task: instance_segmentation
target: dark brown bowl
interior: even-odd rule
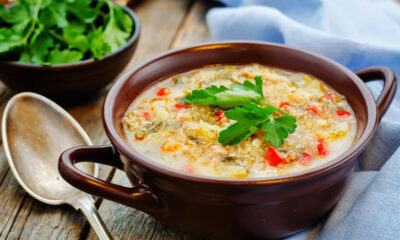
[[[17,91],[30,91],[39,93],[60,102],[64,102],[79,101],[79,99],[85,99],[96,93],[116,78],[122,71],[130,61],[136,48],[140,32],[140,23],[138,18],[134,12],[128,7],[124,7],[125,12],[127,12],[134,22],[134,30],[126,45],[116,51],[104,56],[101,60],[89,59],[74,63],[47,66],[11,61],[0,61],[0,80],[4,82],[10,89]]]
[[[159,56],[131,70],[117,81],[108,94],[104,104],[103,115],[104,127],[112,145],[95,147],[78,147],[67,150],[60,157],[59,170],[64,179],[81,190],[139,209],[176,228],[186,232],[214,239],[263,239],[280,238],[302,230],[319,219],[335,205],[343,193],[356,163],[356,158],[367,145],[378,123],[393,99],[396,87],[396,79],[392,72],[384,67],[371,67],[354,73],[338,63],[315,54],[280,45],[258,42],[222,42],[196,46],[169,52]],[[301,172],[283,176],[248,179],[233,179],[202,176],[186,173],[168,168],[146,158],[133,150],[125,141],[121,119],[130,104],[146,87],[170,76],[191,70],[217,64],[237,65],[257,63],[298,72],[305,72],[321,79],[345,95],[355,112],[358,122],[357,136],[354,145],[339,157],[323,165]],[[111,165],[124,170],[135,188],[127,188],[106,182],[88,175],[77,169],[74,164],[82,161],[90,161]],[[385,82],[382,92],[377,103],[364,82],[378,77]]]

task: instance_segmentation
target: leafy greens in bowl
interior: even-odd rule
[[[101,59],[106,55],[117,50],[126,44],[131,37],[134,26],[133,20],[124,10],[122,6],[113,3],[109,0],[100,1],[84,0],[19,0],[18,3],[6,8],[0,3],[0,60],[15,61],[44,65],[49,65],[71,63],[89,59]]]
[[[8,27],[0,27],[0,80],[11,89],[15,91],[30,91],[42,94],[60,103],[77,103],[97,95],[103,89],[118,76],[131,60],[136,48],[140,34],[140,22],[137,16],[130,8],[106,1],[75,0],[23,0],[16,5],[11,5],[8,9],[0,8],[0,26],[6,25]],[[7,21],[16,23],[12,24],[4,21],[6,12],[10,16]],[[23,35],[13,34],[17,30],[27,34]],[[31,16],[37,8],[37,18]],[[46,20],[48,27],[41,22],[41,18]],[[62,28],[57,25],[67,25]],[[29,31],[33,32],[28,36]]]

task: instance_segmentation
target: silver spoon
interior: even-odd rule
[[[112,239],[94,204],[94,200],[90,195],[75,188],[63,180],[58,171],[58,163],[59,155],[65,150],[71,147],[81,145],[92,145],[90,138],[76,121],[64,110],[59,106],[50,100],[38,94],[26,92],[15,95],[10,99],[5,108],[2,120],[2,137],[4,149],[10,168],[20,185],[33,197],[42,202],[53,205],[68,204],[72,206],[77,210],[80,209],[101,240]],[[82,163],[78,166],[81,170],[96,176],[98,172],[97,165],[90,163]]]

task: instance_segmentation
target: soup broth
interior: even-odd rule
[[[344,96],[314,77],[304,73],[296,73],[255,64],[243,66],[227,66],[199,69],[171,77],[150,87],[134,100],[122,119],[126,140],[133,149],[150,159],[171,168],[190,173],[209,176],[235,178],[246,178],[278,176],[306,170],[320,165],[336,158],[350,148],[356,135],[357,122],[353,111]],[[182,103],[181,99],[196,89],[203,89],[212,85],[229,87],[233,83],[241,83],[247,80],[252,81],[256,75],[263,78],[263,89],[264,101],[282,110],[295,117],[297,126],[294,133],[290,134],[279,147],[274,146],[264,138],[264,133],[261,128],[249,137],[234,145],[223,145],[218,141],[219,133],[236,122],[223,115],[226,110],[216,106]],[[275,115],[282,114],[276,111]]]

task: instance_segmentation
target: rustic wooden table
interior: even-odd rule
[[[18,184],[10,170],[2,148],[0,152],[0,239],[97,239],[96,235],[87,222],[81,212],[75,211],[72,207],[64,205],[60,206],[45,205],[29,196]],[[214,7],[215,3],[199,0],[137,0],[133,8],[139,17],[142,25],[142,29],[137,51],[126,69],[131,68],[147,59],[167,50],[211,40],[205,22],[205,15],[209,8]],[[169,227],[159,222],[153,218],[137,210],[104,199],[96,199],[96,205],[108,228],[115,239],[189,239],[193,238]],[[68,109],[69,113],[81,124],[91,138],[95,146],[109,143],[103,129],[101,118],[102,105],[104,98],[104,93],[96,99]],[[128,181],[124,173],[106,166],[100,166],[100,177],[119,184],[127,185]],[[4,85],[0,85],[0,113],[2,113],[6,102],[14,93],[7,89]]]

